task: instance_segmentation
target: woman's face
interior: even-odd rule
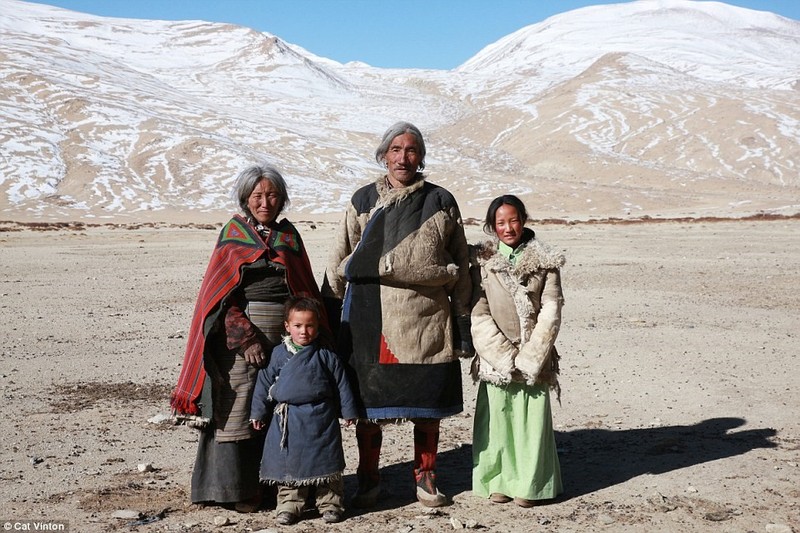
[[[410,133],[405,133],[395,137],[391,142],[384,157],[387,169],[390,184],[394,187],[404,187],[413,183],[421,160],[421,156],[417,144],[416,137]]]
[[[503,204],[496,210],[494,229],[499,240],[505,244],[513,248],[519,243],[522,237],[524,220],[522,221],[515,207],[507,204]]]
[[[248,208],[252,216],[258,223],[266,225],[274,221],[280,212],[281,206],[280,196],[277,190],[270,181],[266,179],[262,179],[256,185],[249,197],[247,202]]]

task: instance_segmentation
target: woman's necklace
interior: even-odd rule
[[[271,230],[266,226],[262,224],[257,224],[255,227],[256,231],[264,238],[266,239],[269,235]]]

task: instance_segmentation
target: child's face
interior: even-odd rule
[[[317,337],[319,328],[318,321],[316,314],[311,311],[297,310],[290,312],[288,321],[285,321],[285,329],[290,335],[292,340],[296,345],[305,346],[311,343]]]

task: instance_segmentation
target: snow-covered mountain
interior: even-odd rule
[[[431,180],[454,191],[466,216],[481,216],[491,198],[506,191],[522,195],[536,217],[586,218],[591,216],[742,215],[761,211],[795,213],[800,207],[800,22],[720,3],[682,0],[648,0],[578,9],[521,29],[493,44],[453,71],[381,69],[358,63],[342,64],[314,55],[275,36],[241,27],[198,21],[169,22],[103,18],[16,0],[0,0],[0,219],[219,219],[233,210],[229,189],[238,170],[263,159],[279,167],[289,182],[293,213],[319,217],[341,212],[352,192],[381,172],[372,156],[383,130],[398,119],[408,120],[420,126],[428,143],[427,172]]]

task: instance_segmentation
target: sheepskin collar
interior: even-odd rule
[[[389,188],[387,176],[383,176],[376,181],[376,187],[379,197],[379,204],[386,206],[398,203],[423,187],[425,183],[425,177],[422,173],[417,173],[415,182],[405,187],[395,188]]]
[[[518,276],[530,273],[538,270],[555,269],[562,267],[565,263],[565,258],[562,253],[552,248],[535,238],[535,233],[530,228],[525,228],[523,238],[524,244],[522,253],[517,260],[516,265],[512,265],[510,261],[499,252],[497,238],[479,243],[475,245],[477,259],[479,264],[486,269],[494,272],[506,270]]]

